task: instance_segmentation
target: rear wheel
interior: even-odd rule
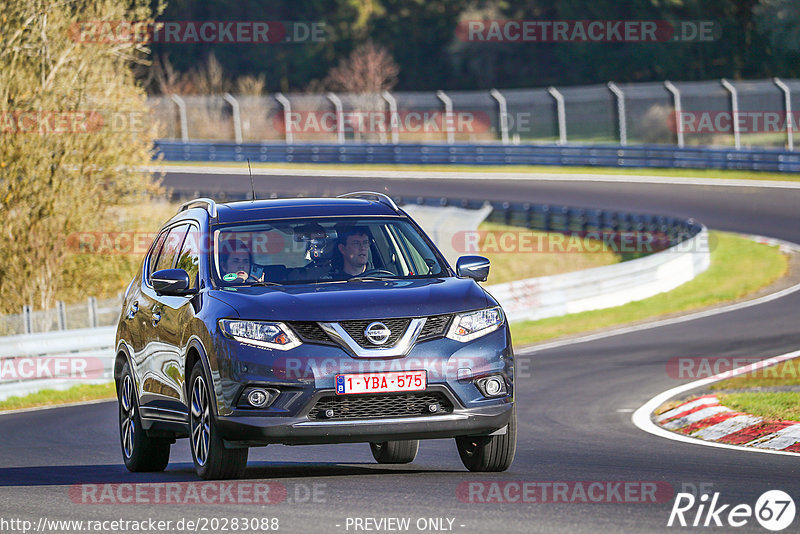
[[[459,454],[465,467],[471,471],[478,472],[497,472],[507,470],[513,461],[515,453],[517,433],[516,409],[514,406],[505,434],[490,436],[462,436],[455,439]]]
[[[418,452],[419,446],[419,440],[400,440],[402,441],[371,442],[370,446],[373,456],[378,463],[387,464],[401,464],[413,462]]]
[[[226,447],[216,428],[214,419],[211,412],[211,391],[205,377],[201,363],[197,362],[192,371],[190,381],[190,438],[191,450],[196,472],[202,479],[217,479],[240,478],[245,472],[248,454],[248,448],[230,449]]]
[[[123,367],[118,391],[120,440],[124,463],[130,472],[146,472],[163,471],[168,464],[169,460],[171,440],[148,437],[142,427],[135,387],[133,378],[127,363]]]

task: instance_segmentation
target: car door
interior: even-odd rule
[[[140,398],[142,391],[142,377],[144,373],[143,364],[146,360],[148,351],[152,350],[153,336],[151,309],[154,303],[150,294],[146,289],[149,277],[158,259],[164,241],[168,231],[163,229],[156,238],[143,263],[142,271],[136,280],[136,284],[131,288],[124,317],[125,325],[124,340],[132,350],[131,358],[138,391]]]
[[[193,320],[202,295],[182,296],[168,296],[162,295],[156,297],[159,304],[158,312],[161,317],[157,327],[161,350],[159,376],[161,390],[158,404],[161,408],[184,412],[189,401],[184,398],[184,364]],[[190,288],[198,289],[200,270],[200,232],[197,226],[191,224],[175,261],[174,268],[185,270],[189,276]]]
[[[143,415],[151,417],[169,418],[170,411],[181,401],[180,391],[170,386],[166,378],[174,364],[174,353],[169,344],[169,335],[164,336],[164,329],[161,323],[166,299],[174,299],[179,297],[166,297],[157,295],[150,281],[150,275],[159,270],[173,268],[189,226],[185,223],[169,228],[156,261],[149,270],[146,283],[142,285],[139,308],[142,318],[142,327],[149,339],[138,367],[140,374],[140,400]]]

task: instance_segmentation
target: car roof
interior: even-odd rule
[[[217,223],[229,223],[268,219],[337,216],[396,216],[401,215],[385,203],[375,200],[351,198],[285,198],[248,201],[239,201],[216,205]]]

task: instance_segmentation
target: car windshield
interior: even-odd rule
[[[444,276],[448,270],[442,258],[412,224],[405,220],[394,218],[368,219],[338,217],[328,218],[251,222],[217,227],[214,232],[213,267],[214,282],[218,286],[241,285],[353,282],[377,279],[403,279]]]

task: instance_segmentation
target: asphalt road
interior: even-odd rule
[[[409,532],[445,530],[468,533],[507,532],[642,532],[696,529],[667,526],[676,492],[701,488],[708,494],[719,492],[719,504],[754,504],[761,493],[775,488],[786,492],[800,503],[799,458],[713,448],[667,440],[642,432],[630,422],[631,412],[657,393],[680,384],[666,373],[667,360],[680,356],[769,357],[800,348],[800,295],[794,294],[765,304],[684,323],[540,351],[518,350],[517,398],[519,422],[519,442],[515,463],[503,474],[477,475],[464,471],[452,440],[424,441],[414,464],[389,468],[373,463],[367,444],[293,447],[277,446],[251,450],[246,484],[279,483],[287,493],[277,504],[197,503],[182,486],[184,504],[123,503],[130,493],[118,484],[195,481],[187,442],[173,444],[171,464],[163,474],[130,474],[123,467],[118,442],[115,403],[107,403],[0,416],[0,532],[13,532],[3,519],[137,520],[150,518],[175,522],[183,518],[278,518],[281,532],[376,532],[374,523],[357,523],[356,518],[410,518]],[[339,178],[258,177],[258,192],[313,195],[368,189],[396,194],[544,202],[695,217],[712,228],[754,233],[800,242],[800,190],[757,189],[580,182],[454,182],[439,180],[351,180]],[[658,488],[656,503],[642,503],[631,493],[629,502],[583,502],[574,482],[586,490],[592,482],[628,482],[628,488]],[[249,183],[209,175],[170,174],[165,183],[179,192],[248,191]],[[492,481],[540,483],[532,497],[542,498],[541,490],[568,483],[567,502],[474,502],[480,498],[520,500],[512,485],[492,485]],[[92,492],[112,488],[100,504],[90,504]],[[764,531],[752,516],[738,531]],[[691,524],[698,509],[696,505],[684,516]],[[616,501],[614,491],[597,494]],[[734,529],[726,525],[711,530],[726,532]],[[510,488],[506,496],[491,492]],[[787,531],[797,531],[798,518]],[[719,517],[725,522],[729,508]]]

